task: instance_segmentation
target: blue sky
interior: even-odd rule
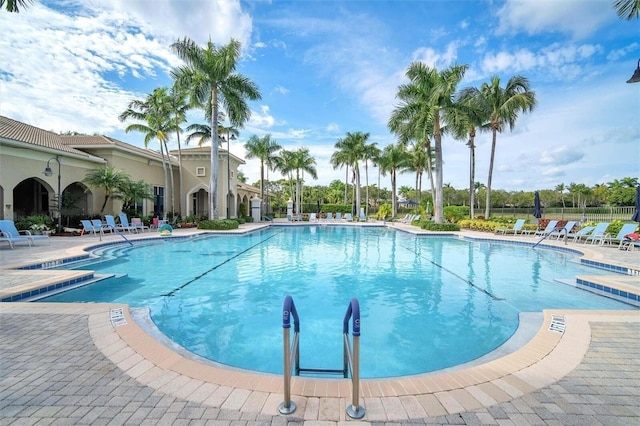
[[[621,21],[608,0],[432,1],[334,0],[329,1],[147,0],[109,1],[38,0],[19,14],[0,13],[3,29],[0,35],[0,114],[50,130],[102,133],[141,147],[142,136],[135,133],[125,134],[117,117],[132,99],[142,99],[156,87],[170,85],[169,70],[181,63],[168,48],[178,38],[188,37],[203,45],[209,38],[217,44],[226,44],[232,36],[242,42],[244,52],[237,70],[258,84],[263,100],[251,103],[252,114],[230,152],[244,158],[243,144],[252,135],[269,134],[286,149],[308,148],[317,161],[318,180],[307,180],[308,185],[326,185],[334,179],[344,180],[344,170],[334,170],[329,163],[335,142],[348,132],[363,131],[381,148],[396,141],[385,125],[394,106],[397,87],[406,81],[403,75],[412,60],[443,68],[455,63],[470,65],[460,87],[479,86],[496,74],[505,81],[517,74],[527,77],[539,100],[535,112],[520,117],[513,132],[499,133],[492,188],[514,191],[554,188],[558,183],[583,183],[590,186],[626,177],[640,177],[640,84],[626,84],[640,60],[640,21]],[[445,137],[443,144],[444,182],[461,189],[468,185],[469,151],[464,142]],[[476,142],[476,180],[486,184],[491,142],[490,134],[480,134]],[[241,169],[251,182],[259,180],[259,164],[249,159]],[[413,186],[416,176],[409,174],[399,176],[399,185]],[[202,122],[201,113],[195,111],[190,117],[193,122]],[[370,183],[377,181],[377,169],[371,169]],[[390,188],[389,177],[382,177],[381,186]]]

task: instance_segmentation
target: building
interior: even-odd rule
[[[178,150],[172,151],[164,162],[170,172],[165,185],[162,155],[157,151],[141,148],[106,136],[90,135],[60,135],[0,115],[0,219],[16,219],[35,214],[50,214],[56,218],[58,214],[57,202],[60,191],[63,201],[62,218],[99,216],[105,214],[118,214],[122,209],[122,200],[110,198],[105,204],[105,191],[101,188],[88,187],[84,181],[88,172],[108,166],[124,171],[134,181],[144,181],[153,189],[153,200],[141,200],[136,209],[143,216],[160,216],[174,212],[184,217],[192,215],[208,216],[208,195],[210,172],[210,147],[182,148],[182,184],[180,180]],[[250,198],[259,196],[259,189],[237,181],[237,169],[245,161],[220,148],[219,155],[218,206],[220,218],[243,216],[247,214]],[[44,171],[47,166],[54,172],[51,176],[45,176]],[[77,227],[78,223],[63,223],[63,226]]]

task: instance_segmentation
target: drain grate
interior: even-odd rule
[[[549,331],[551,331],[560,333],[564,333],[564,332],[566,328],[566,322],[564,316],[552,315],[551,324],[550,322]]]
[[[116,309],[111,309],[110,312],[110,316],[111,322],[113,327],[117,327],[122,326],[127,324],[127,322],[124,316],[124,313],[122,308],[118,308]]]

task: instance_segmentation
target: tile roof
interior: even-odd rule
[[[60,135],[43,129],[20,122],[4,116],[0,116],[0,138],[21,142],[55,150],[62,151],[79,155],[88,156],[88,154],[77,150],[64,144]]]
[[[131,144],[126,143],[110,137],[101,135],[61,135],[62,141],[65,145],[80,149],[85,148],[94,148],[107,146],[113,148],[117,148],[133,152],[146,157],[150,157],[161,161],[162,157],[159,152],[145,148],[141,148]]]

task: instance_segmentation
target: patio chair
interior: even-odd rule
[[[335,220],[340,221],[342,220],[342,214],[341,212],[337,212],[335,215]]]
[[[309,218],[309,222],[317,222],[317,218],[316,213],[310,213]]]
[[[353,221],[353,218],[351,213],[345,213],[345,220],[350,222]]]
[[[103,229],[103,232],[107,230],[111,232],[121,231],[124,230],[121,225],[116,224],[114,216],[110,215],[105,215],[105,217],[106,225],[94,223],[94,226],[97,226]]]
[[[626,235],[633,234],[636,230],[638,226],[635,222],[631,224],[624,224],[616,236],[614,237],[607,233],[603,238],[601,244],[609,243],[610,244],[618,243],[618,247],[621,248],[622,242]]]
[[[368,221],[367,220],[367,218],[365,214],[364,213],[360,213],[359,217],[359,221],[364,222]]]
[[[495,233],[504,235],[508,234],[512,234],[516,235],[520,232],[521,232],[523,228],[526,221],[525,219],[518,219],[515,223],[511,228],[499,228],[495,230]]]
[[[333,213],[329,212],[327,212],[326,215],[326,220],[328,221],[332,221],[333,219]]]
[[[30,246],[32,245],[32,241],[25,235],[18,234],[17,236],[11,234],[4,231],[3,227],[0,231],[0,242],[4,242],[8,243],[11,249],[14,249],[14,243],[25,242]],[[6,222],[4,220],[0,222]]]
[[[579,241],[582,237],[586,238],[595,228],[595,226],[587,226],[574,233],[571,233],[571,232],[567,235],[566,239],[572,238],[574,242]]]
[[[599,222],[596,226],[592,232],[584,241],[585,244],[591,242],[590,244],[601,243],[603,239],[606,234],[607,227],[611,224],[608,222]]]
[[[93,224],[91,220],[81,220],[81,224],[83,228],[80,235],[84,235],[85,233],[90,234],[94,234],[94,235],[98,232],[102,233],[102,229],[100,228],[96,229]]]
[[[22,241],[22,238],[26,238],[29,242],[30,246],[34,244],[36,240],[46,240],[50,242],[49,235],[35,235],[30,232],[31,231],[25,230],[18,231],[13,221],[11,220],[0,220],[0,230],[5,238],[13,242],[18,242]]]
[[[545,236],[545,237],[552,233],[555,229],[558,222],[558,220],[550,220],[544,230],[539,230],[534,233],[533,234],[534,238],[536,236]]]
[[[144,232],[144,230],[150,231],[150,227],[145,225],[144,224],[141,218],[132,218],[131,220],[131,224],[135,229],[141,231],[139,232]]]
[[[559,240],[562,236],[565,240],[569,234],[577,222],[578,221],[568,221],[563,228],[555,230],[549,234],[549,238],[554,237],[555,237]]]
[[[122,212],[121,211],[118,215],[120,220],[120,228],[123,230],[129,231],[138,232],[137,228],[136,227],[129,224],[128,218],[126,214]]]

